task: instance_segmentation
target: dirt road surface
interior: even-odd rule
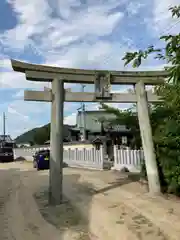
[[[93,171],[67,168],[64,169],[64,204],[54,207],[48,205],[48,171],[37,171],[32,168],[32,164],[16,162],[17,163],[0,164],[0,240],[42,240],[94,240],[98,239],[103,240],[166,240],[180,240],[180,204],[179,200],[175,199],[168,200],[162,197],[151,198],[147,193],[146,188],[142,187],[139,183],[130,181],[122,174],[118,173]]]

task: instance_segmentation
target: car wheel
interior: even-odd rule
[[[41,171],[40,170],[38,163],[36,163],[36,167],[37,171]]]

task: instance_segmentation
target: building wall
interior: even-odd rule
[[[96,132],[101,132],[101,124],[98,120],[106,119],[110,120],[115,118],[114,114],[110,114],[104,111],[86,111],[85,114],[86,129],[89,131]],[[76,119],[77,128],[81,129],[83,127],[82,114],[80,111],[77,115],[77,121]],[[126,127],[123,125],[121,125],[121,130],[126,130]]]

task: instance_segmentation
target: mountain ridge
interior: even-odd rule
[[[14,139],[16,143],[16,144],[25,143],[30,143],[31,145],[36,144],[43,144],[50,139],[50,123],[46,124],[41,127],[37,127],[30,130],[26,132],[25,132]],[[69,135],[69,128],[70,130],[73,126],[65,124],[63,129],[64,131],[64,138],[67,138]]]

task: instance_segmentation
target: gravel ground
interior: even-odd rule
[[[64,170],[64,204],[54,207],[48,205],[48,171],[37,171],[33,169],[31,164],[16,162],[17,163],[0,164],[0,240],[9,240],[13,239],[20,240],[50,240],[94,240],[98,239],[107,240],[128,240],[132,239],[137,240],[145,239],[150,240],[180,240],[180,232],[179,228],[180,220],[179,199],[174,199],[168,200],[163,197],[152,198],[147,194],[146,189],[136,182],[130,182],[123,174],[115,173],[108,171],[103,172],[66,168]]]

